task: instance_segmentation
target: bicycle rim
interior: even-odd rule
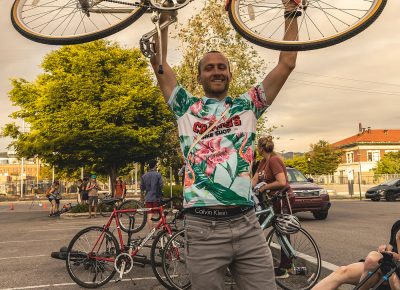
[[[146,8],[120,3],[128,3],[133,4],[136,0],[115,1],[73,0],[15,0],[11,13],[12,22],[17,31],[27,38],[41,43],[58,45],[71,44],[76,44],[91,41],[108,36],[128,26],[135,21],[145,12]],[[87,3],[86,7],[80,3]]]
[[[285,268],[289,267],[288,270],[289,277],[284,279],[280,278],[276,278],[277,284],[284,289],[289,290],[307,290],[312,288],[318,280],[321,270],[321,258],[319,250],[315,242],[308,232],[301,228],[297,233],[289,235],[290,243],[295,252],[295,257],[281,264],[282,256],[281,252],[282,248],[277,235],[276,230],[271,230],[266,239],[271,251],[274,263],[274,267],[281,267],[285,264]],[[304,271],[304,273],[296,273],[296,270]],[[286,265],[291,264],[291,267]]]
[[[137,212],[133,213],[120,213],[119,216],[119,220],[121,227],[121,228],[124,232],[128,232],[129,224],[129,216],[133,214],[135,218],[130,230],[133,233],[139,232],[142,228],[143,229],[147,221],[147,213],[145,212]],[[139,209],[143,208],[142,204],[139,202],[135,200],[128,200],[124,202],[118,207],[119,210],[134,209]]]
[[[169,283],[166,277],[165,277],[162,265],[162,255],[166,245],[169,239],[171,238],[172,234],[169,234],[168,231],[164,230],[163,231],[159,231],[153,242],[151,249],[150,257],[152,269],[154,274],[157,279],[165,288],[169,289],[173,289],[171,285]],[[176,232],[176,229],[172,229],[173,232]]]
[[[299,32],[297,41],[284,41],[283,38],[285,32],[284,17],[284,7],[281,0],[231,0],[228,11],[231,23],[238,32],[249,41],[261,46],[273,49],[282,50],[309,50],[321,48],[336,44],[351,38],[365,29],[374,22],[381,13],[388,0],[373,0],[369,1],[363,0],[335,0],[331,1],[323,0],[309,0],[308,5],[306,9],[298,8],[302,15],[297,18],[298,28]]]
[[[85,229],[76,234],[68,246],[66,262],[68,272],[71,278],[79,285],[86,288],[96,288],[102,286],[112,279],[116,271],[114,267],[114,261],[119,252],[119,245],[114,235],[108,231],[103,232],[103,228],[94,226]],[[100,258],[108,258],[113,261],[105,261]],[[98,243],[94,250],[93,248],[98,240]]]
[[[189,273],[186,267],[185,256],[185,243],[184,230],[180,230],[171,237],[168,241],[165,247],[162,258],[163,270],[166,277],[169,283],[174,287],[178,289],[188,289],[190,286],[190,282]]]

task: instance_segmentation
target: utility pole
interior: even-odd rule
[[[22,199],[23,195],[23,186],[24,180],[23,182],[24,178],[23,180],[24,174],[24,157],[22,157],[21,160],[21,174],[20,191],[20,195]],[[22,134],[26,133],[25,132],[25,122],[23,118],[22,122],[23,120],[22,130]]]

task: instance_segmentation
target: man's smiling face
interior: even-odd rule
[[[198,81],[203,87],[204,92],[207,97],[211,98],[215,98],[221,100],[226,97],[229,88],[229,84],[231,79],[231,73],[229,68],[229,64],[227,59],[222,53],[216,52],[208,52],[203,58],[200,62],[199,66],[199,70]]]

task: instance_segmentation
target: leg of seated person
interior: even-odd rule
[[[370,272],[374,271],[379,264],[379,260],[383,257],[382,256],[379,252],[374,251],[369,253],[365,259],[363,273],[360,279],[360,281],[365,278],[368,274]],[[369,289],[381,278],[381,273],[379,270],[375,275],[366,282],[360,289],[360,290]]]
[[[394,273],[390,276],[389,281],[389,283],[392,290],[400,290],[400,280],[399,276],[395,273]]]
[[[312,290],[335,290],[343,284],[350,284],[357,285],[364,270],[364,266],[362,262],[357,262],[359,263],[354,263],[346,266],[342,266],[338,268],[328,276],[321,280],[317,285],[312,288]]]

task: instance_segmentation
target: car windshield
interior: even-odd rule
[[[289,183],[300,182],[310,182],[299,170],[291,168],[288,168],[287,171],[288,175],[288,179]]]
[[[380,184],[380,185],[384,185],[391,186],[396,184],[400,179],[391,179],[393,180],[389,180],[385,182]]]

